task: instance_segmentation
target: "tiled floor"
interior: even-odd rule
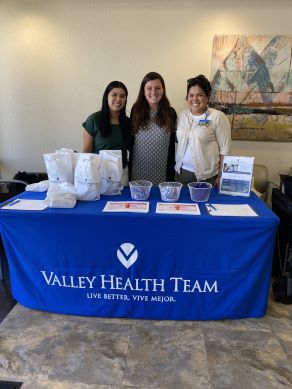
[[[251,389],[292,388],[292,306],[275,303],[271,297],[268,313],[264,318],[229,321],[189,322],[90,318],[60,315],[26,309],[18,303],[0,325],[0,380],[23,381],[22,389],[83,389],[162,388],[171,389],[204,388],[246,388]]]

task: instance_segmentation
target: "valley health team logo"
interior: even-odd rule
[[[117,256],[119,260],[127,269],[135,263],[138,257],[138,252],[134,245],[131,243],[123,243],[121,245],[117,251]]]

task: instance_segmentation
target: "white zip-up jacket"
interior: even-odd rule
[[[230,155],[231,147],[231,127],[228,119],[224,113],[218,110],[212,108],[208,108],[208,125],[204,126],[192,121],[189,109],[181,112],[178,117],[177,126],[177,139],[178,143],[176,155],[176,163],[175,168],[176,172],[180,173],[189,137],[191,134],[192,145],[193,151],[192,158],[195,174],[198,180],[205,180],[218,174],[220,155]]]

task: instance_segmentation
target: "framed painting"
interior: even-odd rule
[[[232,139],[239,140],[272,141],[292,142],[292,36],[278,35],[274,36],[260,35],[215,35],[213,43],[212,64],[211,73],[212,94],[209,105],[223,111],[229,118],[232,129]]]

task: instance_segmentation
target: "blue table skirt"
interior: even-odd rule
[[[158,187],[153,187],[150,196],[150,212],[146,214],[130,213],[106,213],[102,211],[107,201],[117,201],[130,200],[129,189],[125,188],[121,196],[102,196],[101,200],[93,202],[79,201],[74,209],[50,209],[43,211],[24,211],[0,210],[0,228],[9,263],[12,292],[15,299],[26,307],[59,313],[88,316],[186,320],[232,319],[262,316],[266,313],[275,234],[279,219],[264,203],[253,194],[249,198],[221,195],[213,188],[209,201],[215,203],[242,204],[247,203],[258,213],[259,217],[212,217],[205,211],[204,203],[200,204],[201,216],[155,214],[156,202],[161,201]],[[26,192],[17,197],[39,199],[45,197],[45,193]],[[187,189],[183,189],[179,202],[191,202]]]

